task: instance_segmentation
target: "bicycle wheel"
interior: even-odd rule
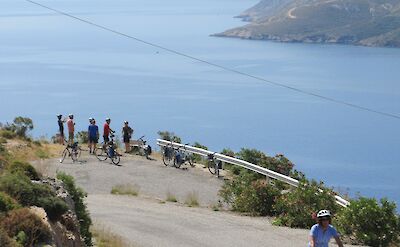
[[[64,163],[63,162],[68,154],[68,150],[66,149],[63,150],[60,160],[60,163]]]
[[[217,163],[216,165],[215,161],[210,161],[208,164],[208,169],[211,174],[215,175],[217,172]]]
[[[99,147],[101,148],[96,148],[95,150],[95,154],[98,160],[101,161],[105,161],[107,158],[108,157],[106,152],[105,151],[103,147]]]
[[[71,151],[71,158],[73,162],[76,162],[78,159],[79,154],[80,154],[78,149],[75,149]]]
[[[193,156],[192,155],[188,155],[187,157],[187,161],[191,167],[195,167],[194,161],[193,160]]]
[[[174,157],[173,158],[173,166],[177,167],[175,168],[180,168],[182,164],[183,163],[181,159],[182,159],[182,157],[180,153],[175,153]]]
[[[122,156],[115,151],[114,155],[111,157],[112,163],[115,165],[119,165],[120,161],[120,156]]]
[[[173,164],[174,150],[170,147],[165,147],[163,153],[163,162],[165,166],[172,166]]]

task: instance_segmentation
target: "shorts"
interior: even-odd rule
[[[104,142],[105,144],[109,142],[110,141],[108,136],[103,136]]]
[[[130,142],[130,138],[132,137],[129,136],[124,136],[123,139],[124,144],[125,143],[129,143]]]
[[[89,143],[98,143],[98,138],[97,137],[93,137],[89,136]]]
[[[60,131],[59,135],[60,137],[64,137],[64,131]]]

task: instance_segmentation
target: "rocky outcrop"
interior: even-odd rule
[[[74,203],[71,197],[64,187],[62,182],[58,180],[51,178],[47,178],[37,182],[49,185],[56,193],[56,195],[64,200],[68,206],[69,210],[61,216],[59,220],[54,222],[50,221],[44,209],[34,206],[30,207],[30,211],[39,217],[42,221],[49,229],[51,233],[52,238],[50,243],[47,243],[47,246],[58,247],[78,247],[85,246],[81,240],[81,236],[79,230],[79,222],[75,213],[75,208]]]

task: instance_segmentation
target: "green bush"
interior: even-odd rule
[[[92,223],[89,213],[84,202],[84,198],[88,195],[80,188],[76,187],[73,177],[68,175],[64,173],[58,173],[57,178],[61,180],[64,184],[68,192],[71,196],[74,202],[75,206],[75,211],[79,220],[80,224],[80,232],[85,242],[86,246],[93,246],[92,239],[92,235],[89,229]]]
[[[203,157],[201,155],[197,154],[193,154],[192,157],[194,162],[196,163],[200,163],[204,161]],[[198,142],[195,142],[193,145],[194,147],[201,148],[201,149],[208,150],[208,148],[207,147],[203,145]]]
[[[40,178],[40,177],[36,170],[33,166],[26,162],[16,161],[14,161],[9,165],[7,170],[11,172],[12,173],[16,173],[21,172],[32,180],[39,180]]]
[[[181,138],[173,133],[174,132],[164,131],[159,131],[157,132],[161,140],[162,139],[168,141],[172,141],[177,143],[181,143]]]
[[[1,129],[3,130],[0,130],[0,136],[6,139],[13,139],[17,136],[13,131],[5,129]]]
[[[350,205],[341,212],[337,218],[338,228],[344,234],[353,236],[363,244],[371,246],[388,246],[393,243],[399,243],[400,225],[399,217],[396,213],[396,205],[394,202],[390,202],[386,199],[381,199],[379,204],[377,200],[373,198],[360,197],[359,199],[351,201]]]
[[[18,236],[22,236],[21,232],[23,232],[25,236],[23,246],[29,247],[37,244],[46,242],[51,239],[51,234],[48,228],[42,221],[39,217],[26,208],[20,209],[11,211],[4,217],[0,223],[2,228],[4,229],[8,236],[17,237]]]
[[[81,131],[76,134],[76,139],[77,139],[79,143],[81,143],[85,144],[89,142],[88,132],[86,131]]]
[[[4,127],[5,130],[13,133],[13,135],[9,135],[9,137],[7,137],[3,135],[3,137],[12,139],[13,138],[17,136],[23,138],[27,138],[27,132],[32,130],[34,127],[32,119],[26,117],[22,117],[20,116],[15,118],[12,124],[6,124]]]
[[[19,173],[7,173],[3,174],[0,178],[0,191],[3,191],[18,201],[21,205],[26,206],[34,206],[43,207],[51,220],[57,219],[63,214],[67,211],[67,206],[65,202],[61,199],[57,197],[52,189],[47,185],[35,183],[32,183],[29,178],[22,173],[18,172]]]
[[[273,207],[277,199],[280,195],[280,191],[272,185],[268,184],[265,179],[253,180],[253,177],[248,174],[242,174],[230,181],[226,181],[219,193],[223,200],[232,206],[232,209],[235,211],[249,213],[252,215],[259,215],[263,216],[268,215],[273,215],[274,211]]]
[[[8,212],[9,211],[20,207],[16,200],[15,200],[11,197],[5,193],[0,191],[0,213]]]
[[[322,209],[328,209],[334,214],[340,210],[331,190],[322,187],[322,184],[314,181],[310,182],[304,180],[300,182],[299,187],[279,197],[274,207],[278,215],[277,222],[284,226],[303,228],[309,228],[316,223],[312,216],[316,212]],[[324,189],[321,193],[320,188]]]

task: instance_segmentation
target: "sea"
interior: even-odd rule
[[[247,24],[234,17],[255,4],[256,0],[69,0],[35,0],[40,3],[128,35],[136,39],[125,37],[59,14],[24,0],[0,0],[0,123],[11,122],[15,116],[27,116],[34,120],[33,136],[51,138],[57,131],[57,114],[75,114],[77,130],[87,130],[88,117],[95,117],[101,126],[107,116],[112,119],[111,126],[119,131],[125,119],[135,130],[134,137],[145,136],[152,146],[156,146],[157,131],[163,130],[172,131],[187,143],[199,142],[215,152],[227,147],[237,152],[242,148],[254,148],[271,155],[282,153],[310,178],[323,181],[326,185],[351,196],[385,197],[400,204],[400,120],[382,115],[331,102],[266,82],[272,81],[305,91],[379,111],[400,115],[400,49],[360,47],[354,46],[281,43],[216,37],[210,35]],[[224,70],[160,48],[165,48],[267,80],[263,81]],[[158,45],[152,46],[141,41]]]

